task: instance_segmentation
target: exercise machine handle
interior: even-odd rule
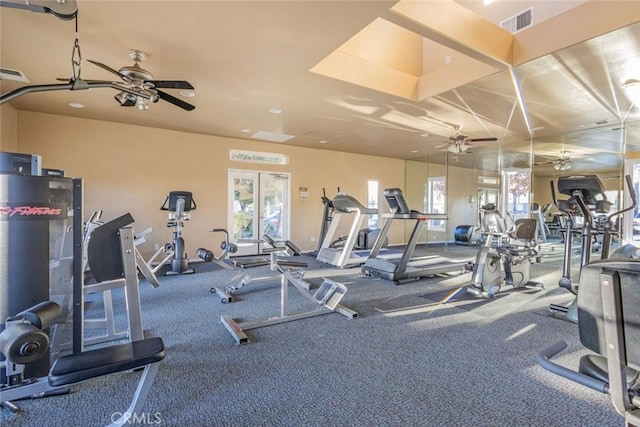
[[[625,175],[625,180],[626,184],[632,203],[630,206],[616,212],[615,212],[608,216],[609,220],[626,212],[634,209],[637,205],[637,196],[634,189],[632,179],[630,175]]]
[[[635,208],[637,205],[637,195],[634,188],[632,179],[630,175],[626,175],[625,178],[629,192],[630,197],[632,200],[632,208]]]
[[[555,206],[559,205],[558,204],[557,196],[554,182],[552,179],[550,182],[551,190],[552,200]]]
[[[537,363],[543,368],[555,374],[568,379],[596,391],[607,394],[609,387],[607,383],[582,373],[574,371],[549,360],[562,351],[567,347],[567,343],[563,341],[559,341],[555,343],[539,352],[536,356]]]

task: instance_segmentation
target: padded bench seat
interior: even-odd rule
[[[120,427],[131,424],[131,416],[139,413],[147,397],[161,362],[165,357],[165,347],[162,339],[157,337],[101,348],[63,357],[54,362],[49,374],[48,380],[50,387],[56,387],[69,385],[105,375],[128,371],[136,368],[145,367],[141,376],[133,398],[127,410],[120,412],[121,416],[107,427]]]
[[[77,354],[65,356],[55,361],[50,371],[48,379],[51,386],[57,387],[76,383],[100,376],[130,370],[161,361],[165,356],[165,347],[162,339],[158,337],[151,338],[113,346],[91,350]]]

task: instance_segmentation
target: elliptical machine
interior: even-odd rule
[[[188,268],[188,258],[185,249],[185,244],[182,235],[182,229],[185,221],[190,220],[190,211],[195,210],[197,206],[192,196],[192,192],[180,191],[171,191],[162,204],[159,210],[169,211],[167,227],[173,227],[173,242],[165,245],[165,248],[171,248],[173,255],[171,261],[171,270],[166,271],[163,275],[192,274],[196,271]]]
[[[488,298],[494,297],[503,287],[518,288],[528,286],[541,286],[540,283],[530,281],[530,265],[535,262],[541,262],[541,255],[537,247],[537,220],[532,218],[519,219],[514,222],[511,217],[503,218],[493,202],[481,207],[481,219],[478,231],[485,239],[484,245],[479,249],[474,265],[471,283],[467,288],[467,292],[479,297]]]
[[[575,219],[579,214],[584,219],[581,231],[581,249],[580,270],[591,261],[594,237],[598,234],[602,234],[601,259],[607,259],[618,254],[626,258],[625,251],[632,252],[629,248],[621,247],[611,255],[611,248],[614,236],[618,233],[614,229],[613,219],[636,207],[637,202],[632,180],[629,174],[625,176],[626,187],[632,201],[632,205],[608,215],[612,203],[607,200],[603,183],[597,175],[586,175],[584,176],[573,176],[559,177],[557,182],[558,192],[570,196],[568,200],[557,200],[556,189],[552,180],[550,183],[553,200],[558,209],[566,215],[566,223],[564,233],[564,246],[563,273],[558,285],[577,296],[579,283],[571,280],[571,265]],[[567,306],[553,304],[549,306],[550,312],[564,314],[568,320],[578,324],[577,297]],[[601,227],[595,227],[596,220],[594,213],[604,216]]]

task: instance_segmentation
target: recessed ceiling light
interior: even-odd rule
[[[419,135],[424,138],[431,136],[430,135],[429,133],[428,133],[423,133]]]
[[[318,140],[318,143],[321,144],[326,144],[327,142],[327,140]]]
[[[411,150],[411,153],[417,153],[420,151],[416,150]]]
[[[195,93],[191,91],[184,90],[179,92],[180,94],[181,95],[188,98],[192,98],[195,97]]]
[[[531,131],[536,131],[543,130],[544,128],[543,126],[539,126],[537,127],[531,128]]]
[[[270,108],[269,111],[270,113],[275,114],[279,114],[283,111],[281,109],[277,108]]]
[[[251,133],[251,131],[252,130],[248,129],[244,128],[246,129],[241,129],[240,132],[243,133]]]
[[[70,102],[68,105],[73,108],[85,108],[85,105],[80,103],[74,102]]]

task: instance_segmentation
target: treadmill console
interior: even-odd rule
[[[370,210],[363,205],[357,200],[353,197],[348,195],[343,194],[339,194],[335,196],[332,202],[333,208],[338,211],[343,212],[350,212],[354,211],[367,212]],[[377,213],[376,211],[372,213]]]
[[[410,214],[411,211],[408,205],[401,189],[397,188],[384,189],[384,196],[390,209],[392,213],[401,214]]]

